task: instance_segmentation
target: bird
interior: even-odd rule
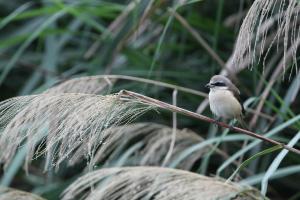
[[[210,109],[215,116],[219,119],[221,118],[226,119],[236,119],[240,124],[243,128],[247,128],[247,126],[243,119],[243,116],[245,112],[243,105],[241,104],[240,97],[240,92],[238,88],[231,82],[231,80],[226,77],[222,75],[215,75],[213,76],[212,76],[208,84],[206,84],[206,87],[210,89],[209,94],[208,96],[209,100]]]

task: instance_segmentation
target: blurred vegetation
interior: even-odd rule
[[[204,86],[212,76],[230,68],[229,74],[241,92],[241,96],[247,111],[246,120],[254,132],[264,134],[278,141],[292,144],[299,149],[300,121],[299,113],[300,109],[300,76],[295,66],[299,61],[299,54],[291,56],[283,53],[291,49],[297,49],[299,44],[293,40],[285,41],[281,34],[274,40],[278,42],[271,47],[272,41],[269,36],[274,36],[280,24],[274,16],[286,8],[287,4],[276,9],[265,18],[277,21],[256,41],[261,51],[253,56],[261,59],[235,66],[231,59],[233,54],[240,28],[244,18],[254,2],[250,0],[116,0],[109,1],[87,0],[43,0],[35,1],[16,0],[0,2],[0,81],[0,101],[17,96],[39,94],[72,78],[108,74],[117,74],[144,78],[176,85],[208,93]],[[217,176],[227,179],[242,162],[251,156],[272,146],[262,142],[185,116],[177,115],[177,125],[178,131],[173,155],[165,166],[187,170],[209,176]],[[133,124],[134,130],[121,127],[124,132],[118,134],[113,140],[108,142],[111,146],[99,149],[105,155],[96,161],[95,170],[107,167],[147,165],[162,166],[168,151],[172,136],[172,113],[158,109],[158,113],[151,110],[133,122],[148,122],[144,124]],[[4,165],[0,165],[1,186],[14,188],[37,194],[46,199],[58,199],[63,191],[75,180],[86,173],[87,158],[83,158],[71,167],[64,163],[56,170],[44,171],[45,160],[41,155],[28,166],[28,175],[22,167],[27,152],[19,148],[12,162],[4,169]],[[238,183],[252,185],[272,199],[299,199],[300,158],[297,154],[275,151],[252,160],[233,180]],[[102,90],[98,90],[99,84],[104,84],[101,76],[87,92],[82,89],[89,82],[81,82],[78,90],[71,90],[66,92],[106,94],[118,92],[123,89],[134,91],[172,104],[173,89],[131,80],[110,78]],[[211,114],[203,96],[178,91],[177,106],[208,116]],[[293,15],[288,37],[299,39],[300,20]],[[287,62],[283,62],[283,54],[287,58]],[[260,114],[255,118],[255,110]],[[0,127],[1,135],[4,127]]]

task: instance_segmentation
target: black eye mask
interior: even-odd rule
[[[227,85],[223,82],[214,82],[216,83],[212,83],[211,85],[216,86],[223,87],[221,86],[225,86]]]

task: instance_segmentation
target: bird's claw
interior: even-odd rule
[[[214,119],[213,124],[214,122],[215,127],[218,127],[219,122],[220,124],[220,119]]]

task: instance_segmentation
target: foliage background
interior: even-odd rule
[[[86,0],[80,1],[62,1],[58,0],[48,1],[31,1],[13,0],[15,1],[0,1],[0,39],[0,99],[4,100],[11,97],[39,93],[56,84],[74,77],[107,74],[118,74],[142,77],[158,81],[174,84],[204,92],[208,92],[204,87],[212,75],[217,74],[226,66],[225,64],[231,57],[242,21],[253,2],[249,0],[218,0],[184,1],[151,0],[123,1],[119,0],[109,1]],[[279,49],[270,49],[265,66],[261,62],[242,70],[237,75],[237,84],[241,91],[243,101],[251,102],[246,119],[249,123],[253,119],[250,111],[257,108],[258,98],[270,82],[275,81],[262,110],[267,116],[256,121],[251,129],[257,132],[266,132],[272,130],[279,133],[273,138],[288,143],[299,131],[299,123],[290,126],[280,132],[275,128],[281,123],[296,118],[300,108],[299,93],[299,76],[290,65],[286,65],[286,72],[282,71],[274,78],[273,73],[281,60],[283,49],[279,44]],[[58,173],[43,173],[41,167],[43,160],[38,158],[29,169],[30,173],[26,175],[21,165],[10,166],[13,175],[11,180],[2,181],[2,185],[9,186],[38,194],[49,199],[57,199],[59,194],[78,176],[84,166],[84,162],[71,169],[61,168]],[[297,155],[290,153],[285,156],[280,165],[283,171],[273,171],[273,176],[277,178],[269,182],[268,196],[275,199],[296,199],[299,194],[300,173],[299,165],[300,159]],[[113,87],[111,92],[117,92],[122,89],[132,90],[168,102],[172,102],[172,90],[133,81],[119,80]],[[238,180],[242,180],[259,188],[265,173],[279,153],[272,153],[252,161],[247,169],[250,173],[241,172]],[[222,135],[222,129],[218,130],[212,125],[182,116],[178,116],[178,127],[191,129],[203,138],[212,138]],[[189,170],[213,176],[226,159],[214,153],[209,153],[205,159],[197,158]],[[177,99],[178,106],[195,111],[205,98],[189,94],[179,92]],[[136,121],[156,122],[172,127],[172,113],[160,110],[159,114],[151,111]],[[226,143],[220,142],[219,149],[230,156],[241,149],[243,142]],[[242,154],[246,158],[271,146],[265,143],[252,147],[250,151]],[[229,165],[220,175],[227,179],[237,166]],[[206,106],[202,113],[208,116],[212,115]],[[230,65],[234,70],[239,70],[239,66]],[[279,43],[283,43],[283,37],[279,37]],[[123,156],[115,157],[114,163]],[[276,26],[268,31],[268,36]],[[177,17],[172,14],[176,11]]]

